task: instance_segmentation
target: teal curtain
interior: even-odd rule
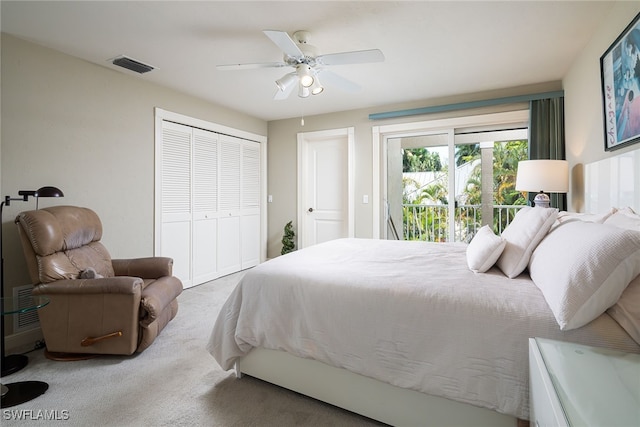
[[[542,159],[561,160],[566,160],[565,141],[564,112],[564,98],[562,97],[530,101],[529,159],[534,160]],[[550,193],[551,206],[562,210],[566,210],[567,204],[567,199],[566,194],[556,193]],[[530,194],[530,202],[535,196],[535,194]]]

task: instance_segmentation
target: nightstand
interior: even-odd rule
[[[529,338],[530,395],[530,418],[532,427],[571,426],[640,426],[640,354],[632,354],[608,349],[538,338]]]

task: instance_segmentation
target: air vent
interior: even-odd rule
[[[40,326],[37,309],[21,313],[15,313],[13,319],[13,332],[17,333],[36,328]],[[19,307],[26,307],[30,306],[30,298],[34,285],[24,285],[24,286],[13,287],[13,297],[19,299]]]
[[[138,73],[143,74],[153,70],[155,67],[148,65],[125,56],[121,56],[113,59],[112,64],[113,64]]]

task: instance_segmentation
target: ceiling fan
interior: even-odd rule
[[[360,89],[359,85],[336,74],[326,69],[327,66],[365,63],[380,62],[384,61],[384,55],[380,50],[376,49],[319,55],[316,47],[308,44],[309,31],[296,31],[291,38],[287,32],[272,30],[264,30],[263,33],[284,52],[283,62],[217,65],[217,70],[237,70],[261,68],[270,68],[291,67],[295,70],[276,80],[277,90],[273,99],[280,100],[288,98],[295,88],[298,87],[298,96],[303,98],[323,92],[324,88],[320,81],[320,75],[325,82],[349,92],[355,92]]]

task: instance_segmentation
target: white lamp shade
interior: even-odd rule
[[[305,87],[301,84],[299,85],[298,96],[302,98],[307,98],[310,94],[310,89],[306,87]]]
[[[297,73],[300,80],[300,84],[304,87],[307,88],[311,87],[315,80],[313,76],[312,70],[308,64],[301,64],[297,66]]]
[[[321,84],[317,76],[316,76],[312,85],[310,88],[311,89],[311,93],[312,95],[316,95],[322,93],[324,89],[324,88]]]
[[[285,92],[289,87],[291,85],[296,83],[298,79],[297,75],[294,73],[290,73],[277,80],[276,79],[276,84],[279,90],[283,92]]]
[[[515,188],[519,191],[536,192],[540,191],[558,193],[567,193],[569,188],[569,169],[567,160],[527,160],[518,162],[518,168]]]

